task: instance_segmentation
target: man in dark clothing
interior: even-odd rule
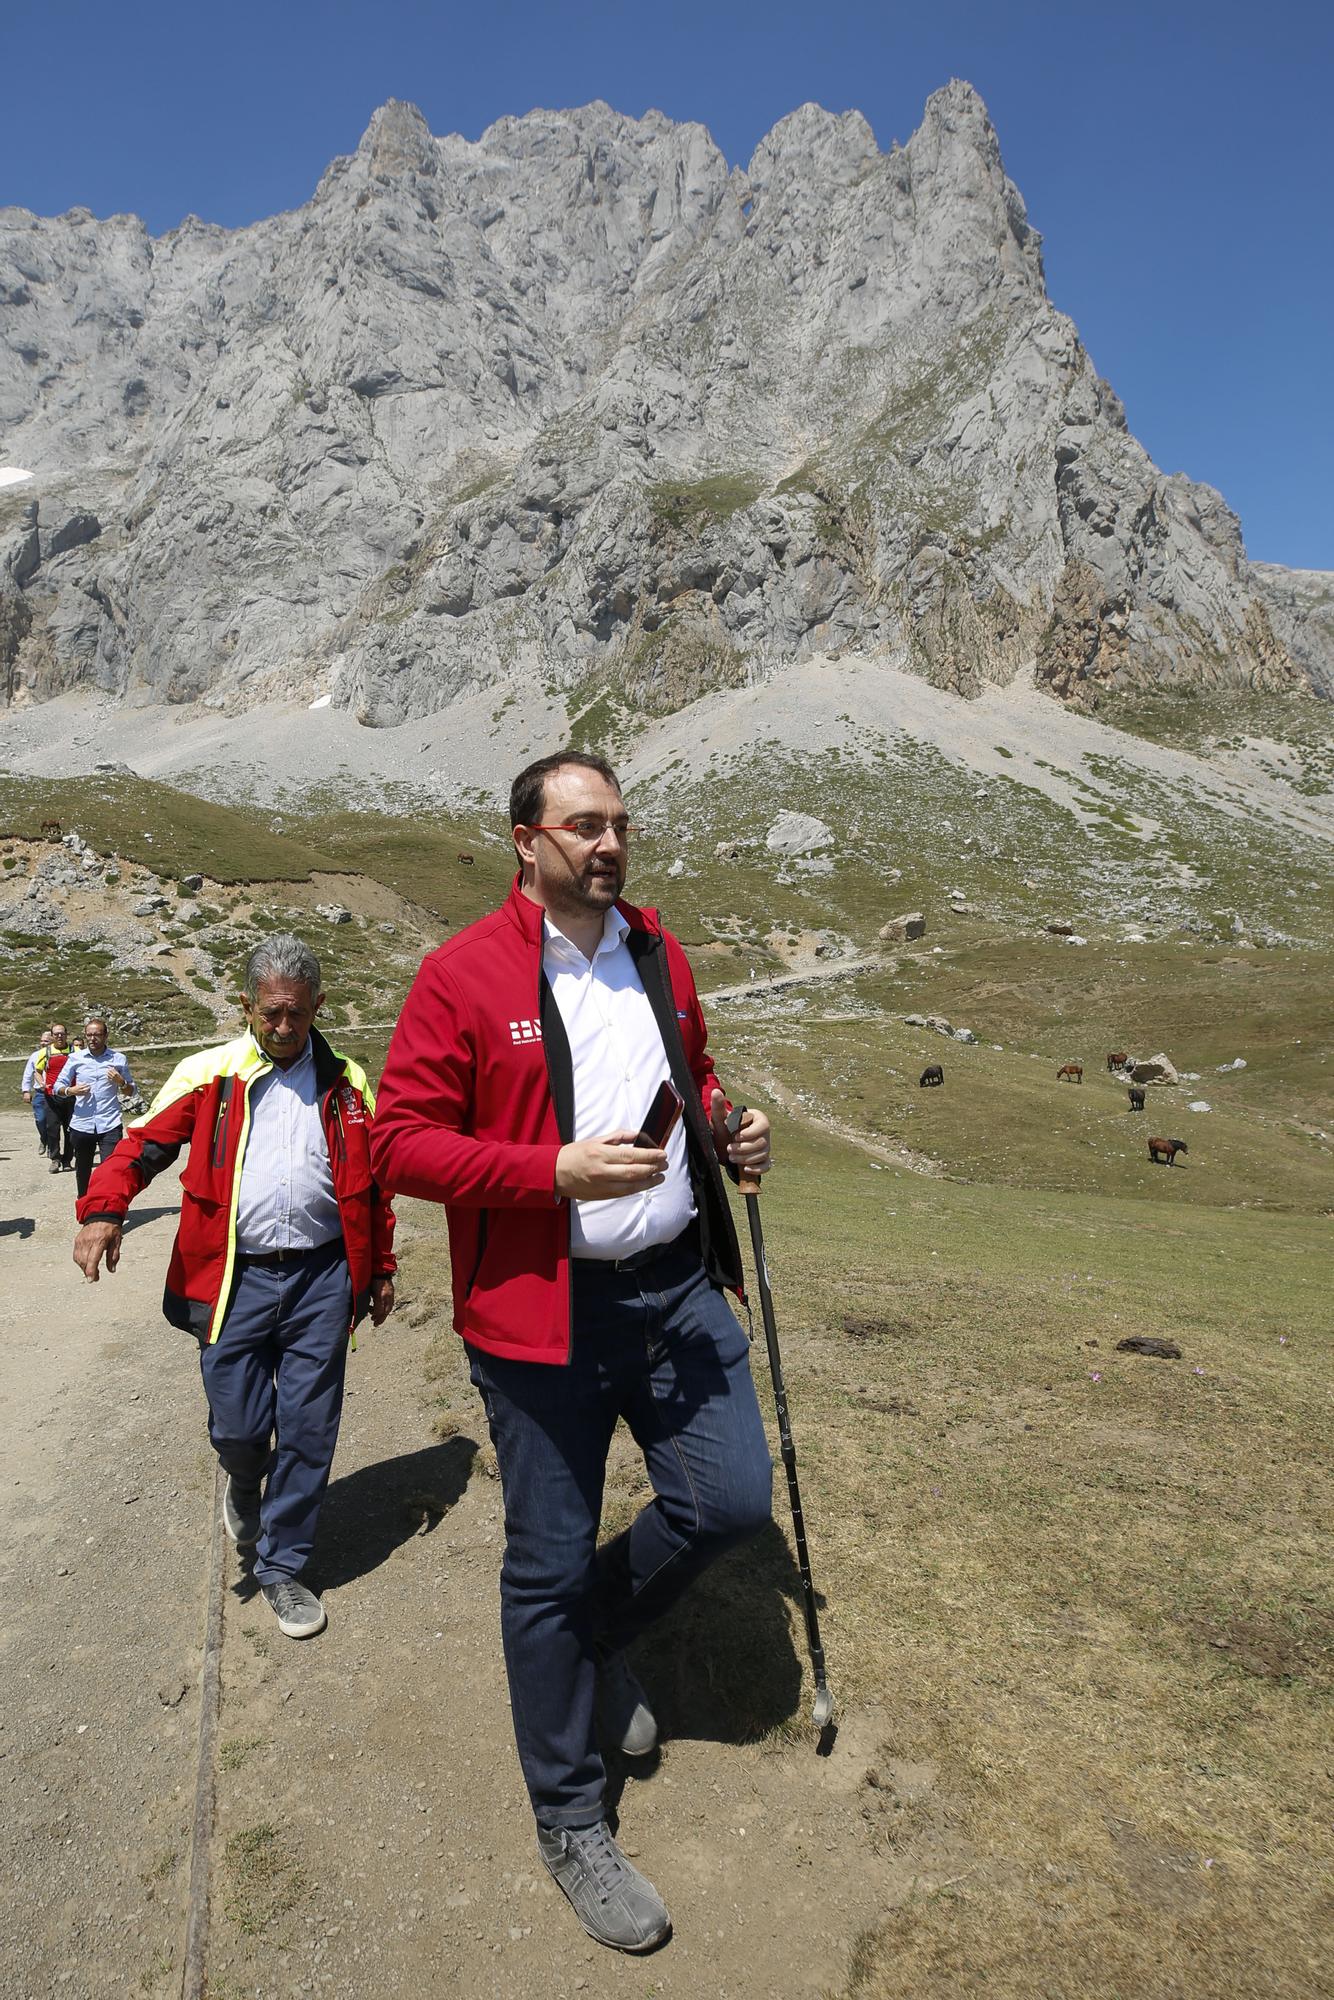
[[[629,1756],[654,1748],[657,1723],[623,1652],[719,1552],[769,1520],[771,1464],[749,1366],[748,1342],[721,1290],[740,1287],[740,1259],[719,1161],[759,1171],[769,1164],[769,1122],[752,1110],[731,1139],[692,976],[682,949],[655,915],[620,901],[631,831],[616,777],[603,760],[569,752],[532,765],[513,784],[510,819],[521,872],[503,909],[462,931],[424,961],[392,1039],[371,1144],[376,1177],[388,1189],[445,1202],[449,1220],[456,1328],[463,1336],[497,1453],[507,1509],[501,1621],[520,1760],[537,1821],[539,1853],[591,1937],[628,1951],[650,1950],[671,1928],[666,1905],[613,1841],[606,1817],[605,1774],[594,1731],[595,1686],[611,1740]],[[621,1416],[641,1447],[654,1495],[627,1531],[597,1549],[607,1449]],[[665,1080],[681,1095],[685,1115],[663,1143],[637,1144],[646,1111]]]

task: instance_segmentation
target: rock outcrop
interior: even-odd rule
[[[514,673],[568,685],[605,682],[625,701],[661,711],[787,658],[850,647],[895,658],[966,697],[1031,665],[1054,697],[1091,706],[1106,688],[1158,681],[1328,690],[1334,680],[1330,581],[1248,564],[1236,520],[1213,490],[1155,470],[1044,284],[1040,246],[976,92],[957,81],[933,95],[910,143],[881,154],[864,119],[804,106],[774,127],[744,172],[731,169],[702,127],[591,106],[498,121],[475,142],[433,136],[413,106],[383,106],[354,155],[333,162],[306,206],[235,232],[188,220],[156,240],[135,217],[0,211],[0,456],[35,475],[0,498],[0,699],[38,701],[80,680],[139,697],[233,705],[325,694],[382,725],[443,707],[463,688]]]

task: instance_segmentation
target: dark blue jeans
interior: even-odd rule
[[[242,1489],[258,1489],[266,1473],[254,1574],[260,1584],[299,1574],[308,1562],[338,1435],[352,1310],[351,1281],[341,1238],[284,1267],[244,1266],[217,1342],[201,1349],[201,1366],[209,1407],[209,1436],[223,1467]]]
[[[583,1259],[573,1265],[573,1341],[568,1367],[504,1360],[470,1346],[471,1376],[482,1396],[504,1488],[506,1545],[501,1574],[502,1632],[519,1757],[536,1816],[543,1826],[588,1826],[602,1817],[605,1774],[594,1736],[595,1658],[629,1644],[724,1549],[762,1528],[770,1517],[772,1466],[749,1365],[749,1342],[722,1296],[708,1281],[693,1245],[631,1273]],[[627,1531],[597,1549],[605,1470],[612,1433],[623,1416],[642,1453],[655,1494]]]

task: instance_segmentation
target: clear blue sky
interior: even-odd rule
[[[603,98],[629,115],[651,108],[706,124],[729,159],[742,164],[773,122],[805,100],[865,113],[882,147],[910,136],[927,95],[954,74],[970,80],[987,101],[1009,170],[1044,238],[1049,289],[1125,402],[1132,427],[1160,466],[1214,483],[1239,513],[1252,557],[1334,569],[1334,177],[1329,136],[1334,85],[1334,9],[1327,0],[1062,0],[762,0],[578,5],[578,0],[321,0],[235,0],[209,7],[178,0],[67,0],[59,7],[11,3],[5,10],[0,98],[0,200],[51,214],[82,203],[98,214],[134,210],[158,233],[191,212],[233,226],[305,201],[330,158],[354,148],[376,105],[393,95],[417,102],[433,130],[475,136],[498,115]]]

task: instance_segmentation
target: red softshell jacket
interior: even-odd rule
[[[273,1067],[249,1033],[232,1042],[188,1057],[178,1065],[143,1117],[133,1122],[111,1155],[94,1170],[86,1195],[75,1205],[79,1221],[122,1221],[131,1201],[189,1144],[189,1157],[181,1176],[182,1206],[162,1306],[167,1320],[207,1342],[216,1341],[234,1292],[236,1276],[236,1223],[243,1157],[250,1126],[250,1090]],[[353,1326],[368,1308],[371,1279],[394,1273],[392,1206],[373,1181],[368,1142],[375,1102],[364,1072],[312,1029],[316,1084],[352,1284]]]
[[[445,1204],[449,1227],[455,1329],[468,1341],[501,1357],[565,1364],[570,1346],[569,1207],[553,1190],[557,1153],[573,1131],[573,1073],[564,1027],[542,970],[543,910],[519,891],[517,880],[505,905],[426,956],[392,1035],[370,1144],[375,1178],[385,1189]],[[656,912],[619,904],[631,928],[627,940],[661,1031],[671,1074],[686,1101],[687,1162],[699,1215],[704,1267],[715,1282],[741,1291],[740,1255],[709,1125],[711,1094],[719,1086],[707,1048],[707,1031],[687,958],[676,939],[661,926]]]

